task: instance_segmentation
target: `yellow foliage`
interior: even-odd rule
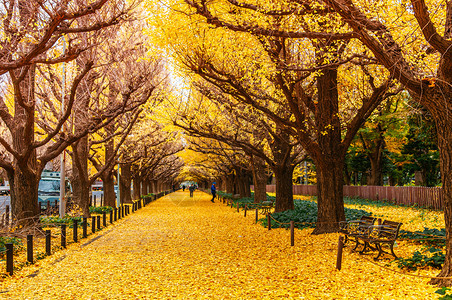
[[[357,253],[351,253],[348,246],[344,250],[342,271],[335,270],[338,234],[310,235],[312,229],[296,230],[294,247],[290,246],[289,230],[275,229],[270,231],[254,223],[254,213],[246,217],[221,204],[211,204],[209,195],[198,191],[190,199],[188,191],[180,191],[154,202],[121,222],[116,223],[111,232],[100,232],[101,238],[84,247],[74,245],[40,262],[38,266],[24,269],[2,283],[0,298],[5,299],[437,299],[439,295],[433,293],[437,288],[427,284],[428,279],[405,276],[382,269]],[[419,211],[403,208],[371,207],[373,213],[398,221],[403,221],[405,231],[418,229],[409,221],[418,216]],[[412,246],[404,242],[398,242],[395,251],[402,257],[414,250]],[[28,278],[31,269],[40,271],[36,277]],[[437,272],[432,270],[421,273],[432,276]],[[431,217],[440,213],[430,212]]]

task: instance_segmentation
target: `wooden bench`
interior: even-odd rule
[[[366,230],[361,234],[356,236],[356,240],[362,241],[364,245],[363,249],[358,253],[362,254],[369,249],[374,250],[379,250],[378,255],[373,259],[378,259],[383,253],[392,254],[396,258],[393,248],[399,233],[400,228],[402,224],[394,221],[384,220],[381,225],[372,225]],[[390,253],[383,251],[383,245],[387,245],[390,249]],[[358,241],[357,244],[354,249],[358,246]]]
[[[345,236],[344,244],[346,244],[349,238],[353,238],[356,244],[354,250],[359,244],[357,237],[363,235],[368,228],[373,225],[377,219],[373,217],[364,215],[358,220],[347,221],[341,222],[339,224],[339,228],[340,226],[339,232],[344,234]]]
[[[247,209],[256,209],[256,208],[260,210],[260,214],[265,215],[272,212],[272,210],[274,207],[274,202],[270,201],[262,201],[264,202],[256,203],[248,203],[247,205]]]

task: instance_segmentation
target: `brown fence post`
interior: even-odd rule
[[[66,224],[62,224],[61,227],[61,246],[64,248],[66,248]]]
[[[255,211],[255,222],[257,225],[258,219],[258,208],[256,208]]]
[[[5,244],[6,250],[6,269],[7,273],[11,276],[13,275],[13,271],[14,267],[13,262],[13,244],[11,243],[7,243]]]
[[[27,262],[32,263],[33,263],[33,235],[29,234],[28,236],[27,234]]]
[[[294,221],[290,221],[290,225],[291,241],[291,246],[294,246]]]
[[[73,240],[76,244],[78,241],[78,221],[74,219],[73,222]]]
[[[94,216],[92,216],[92,225],[91,223],[92,227],[92,233],[95,233],[96,229],[96,217]]]
[[[271,218],[269,212],[267,215],[268,229],[269,230],[271,230]]]
[[[82,230],[83,228],[83,238],[87,238],[87,218],[85,217],[83,217]]]
[[[337,270],[341,270],[342,259],[343,245],[343,236],[340,236],[339,239],[338,243],[337,260],[336,266]]]
[[[236,204],[237,208],[237,212],[239,212],[239,202],[238,200]]]
[[[247,213],[247,204],[245,204],[244,211],[244,217],[246,217]]]
[[[51,230],[46,230],[45,233],[45,243],[46,255],[50,256],[51,254]]]

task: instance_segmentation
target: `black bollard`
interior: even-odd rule
[[[66,248],[66,224],[62,224],[61,227],[61,247]]]
[[[104,227],[108,226],[106,224],[106,212],[102,212],[103,222],[103,227]]]
[[[256,208],[255,211],[255,222],[257,225],[258,219],[258,208]]]
[[[338,245],[337,258],[337,262],[336,266],[337,270],[341,270],[342,259],[343,245],[343,236],[340,236],[339,238]]]
[[[13,275],[13,267],[14,269],[13,262],[13,244],[11,243],[7,243],[5,244],[6,250],[6,269],[7,273],[11,276]]]
[[[290,221],[290,225],[291,239],[291,246],[294,246],[294,221]]]
[[[82,223],[83,231],[83,238],[87,238],[87,218],[85,217],[83,217],[83,225]]]
[[[76,244],[78,241],[78,221],[74,219],[73,222],[73,240]]]
[[[117,209],[115,206],[114,211],[114,221],[117,221]]]
[[[247,204],[245,204],[244,211],[244,217],[246,217],[247,213]]]
[[[96,217],[94,216],[92,216],[92,225],[91,223],[92,227],[92,233],[95,233],[96,229]]]
[[[45,243],[46,255],[49,256],[51,255],[51,230],[46,230],[45,233]]]
[[[269,212],[267,215],[268,229],[269,230],[271,230],[271,218]]]
[[[114,223],[113,222],[113,211],[111,210],[109,214],[110,214],[110,224]]]
[[[97,216],[97,229],[100,230],[101,228],[101,217],[99,216]]]
[[[33,235],[29,235],[31,234],[27,235],[27,262],[32,263],[33,263]]]

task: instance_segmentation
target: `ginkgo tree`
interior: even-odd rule
[[[40,211],[38,204],[38,183],[43,169],[48,162],[59,155],[63,150],[83,136],[98,129],[104,125],[107,117],[99,118],[96,122],[86,125],[84,129],[76,134],[61,130],[71,114],[71,110],[74,104],[78,87],[93,66],[93,62],[89,61],[68,76],[64,93],[58,86],[53,86],[54,91],[41,98],[35,92],[37,82],[53,82],[51,77],[42,76],[43,80],[37,77],[43,74],[37,72],[38,65],[50,65],[60,62],[73,60],[82,52],[94,44],[81,42],[81,34],[96,35],[106,28],[123,22],[135,4],[127,4],[120,2],[102,0],[90,3],[59,1],[55,2],[19,1],[5,2],[4,21],[1,26],[2,34],[2,42],[0,62],[0,73],[5,75],[11,88],[0,99],[0,117],[3,125],[8,128],[8,134],[0,138],[2,157],[0,164],[7,172],[10,180],[12,215],[17,218],[19,224],[25,225],[35,222]],[[58,109],[52,118],[54,127],[44,126],[38,136],[35,127],[45,124],[36,118],[37,105],[51,105],[51,101],[60,102],[52,106],[59,107],[65,98],[63,110]],[[65,45],[57,41],[64,34]],[[10,106],[5,102],[8,98],[13,101]]]
[[[353,41],[354,35],[335,14],[332,10],[315,6],[293,10],[290,2],[252,4],[233,1],[187,1],[171,2],[171,6],[176,13],[161,18],[177,18],[178,34],[167,37],[168,47],[177,59],[179,52],[192,53],[192,71],[210,83],[214,84],[223,92],[258,110],[299,141],[316,165],[318,193],[318,223],[313,233],[337,232],[339,222],[345,219],[343,201],[343,170],[346,152],[357,131],[373,110],[387,95],[392,83],[385,69],[380,67],[361,44]],[[165,33],[170,29],[161,21],[157,24]],[[358,80],[343,80],[348,76]]]
[[[249,166],[253,173],[255,193],[255,202],[266,201],[266,165],[271,169],[276,179],[276,202],[275,206],[276,212],[294,208],[293,198],[292,177],[294,168],[303,158],[303,151],[294,138],[265,116],[252,107],[242,103],[229,96],[223,94],[221,90],[212,85],[203,84],[199,82],[193,82],[197,92],[192,94],[192,98],[186,107],[181,107],[178,111],[178,116],[173,122],[193,136],[200,136],[210,138],[240,149],[249,157]],[[205,101],[206,97],[210,101]]]
[[[440,157],[441,176],[444,198],[445,223],[447,235],[446,260],[438,279],[431,282],[442,285],[452,285],[452,279],[443,277],[452,276],[452,240],[451,236],[452,224],[452,178],[449,174],[452,164],[452,136],[451,132],[452,122],[451,104],[452,94],[452,1],[427,1],[421,0],[376,2],[371,5],[366,1],[336,0],[327,0],[323,3],[335,11],[349,26],[349,31],[367,47],[381,64],[385,66],[392,76],[401,82],[410,93],[413,98],[429,110],[436,124]]]

